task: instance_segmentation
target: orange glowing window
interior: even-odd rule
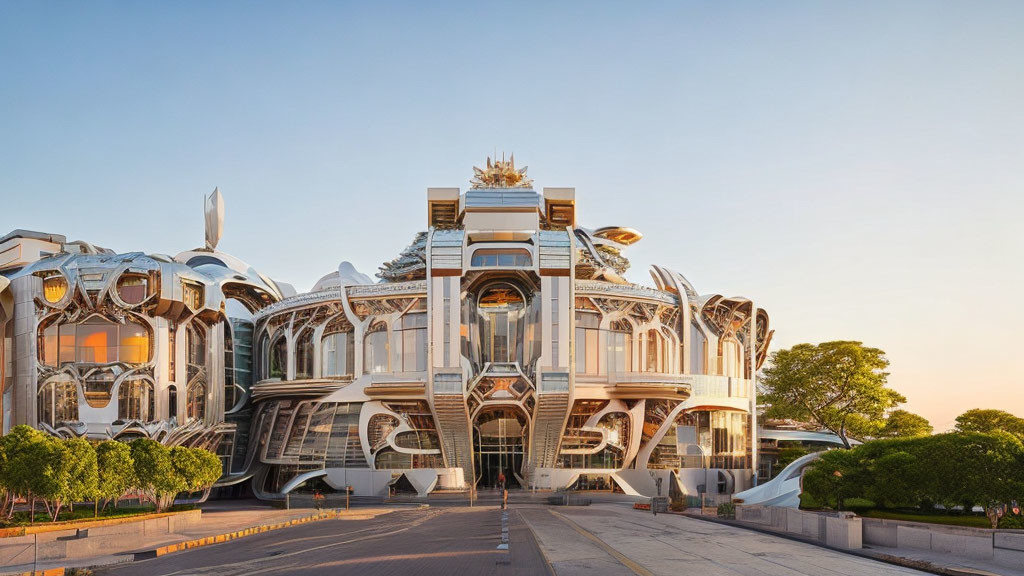
[[[44,296],[47,302],[52,303],[56,303],[63,299],[67,292],[68,286],[66,279],[62,276],[52,276],[43,280],[43,286]]]

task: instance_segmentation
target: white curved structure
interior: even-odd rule
[[[801,483],[802,474],[805,468],[820,457],[821,452],[815,452],[801,457],[789,464],[772,480],[763,484],[735,494],[733,499],[744,504],[753,504],[769,506],[798,508],[800,503]]]

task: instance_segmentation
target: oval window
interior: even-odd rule
[[[44,296],[47,302],[51,303],[56,303],[62,300],[67,293],[68,285],[67,280],[61,275],[49,277],[43,280],[43,286]]]
[[[125,304],[132,305],[136,305],[141,303],[146,299],[148,290],[148,278],[144,276],[132,274],[125,274],[119,278],[117,286],[117,292],[119,297]]]

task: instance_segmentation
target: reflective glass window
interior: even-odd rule
[[[118,281],[117,290],[119,298],[128,305],[135,305],[141,303],[146,299],[148,288],[148,279],[144,276],[132,274],[125,274]]]
[[[388,364],[388,335],[385,323],[379,322],[371,326],[365,337],[364,342],[364,373],[377,373],[389,371]]]
[[[152,384],[145,379],[124,380],[119,386],[118,397],[118,419],[129,420],[152,421],[155,413],[155,400]]]
[[[473,254],[471,260],[471,266],[478,267],[528,267],[532,265],[530,253],[526,250],[520,249],[478,249]]]
[[[67,292],[68,286],[67,280],[63,276],[52,276],[43,280],[44,297],[48,303],[56,303],[63,299]]]
[[[308,379],[313,377],[313,342],[312,338],[313,332],[311,328],[306,328],[299,337],[296,342],[296,347],[295,356],[296,360],[295,371],[295,379]]]
[[[427,343],[427,314],[418,312],[405,314],[401,320],[401,325],[399,330],[401,346],[401,371],[408,372],[426,370]]]
[[[352,340],[352,332],[338,332],[324,336],[322,341],[321,352],[322,362],[321,366],[322,376],[327,377],[352,376],[354,348]]]

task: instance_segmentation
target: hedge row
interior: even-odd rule
[[[803,478],[803,491],[810,498],[831,507],[841,508],[851,499],[869,500],[882,508],[920,508],[931,510],[938,504],[950,509],[959,506],[968,511],[977,505],[985,508],[994,528],[1008,503],[1024,500],[1024,444],[1015,436],[1001,431],[989,434],[956,432],[923,437],[874,440],[847,450],[835,450],[827,452],[807,469]]]
[[[84,439],[60,439],[20,424],[0,439],[0,514],[9,519],[13,514],[15,501],[19,496],[31,503],[33,512],[37,501],[43,503],[52,520],[56,520],[62,508],[75,502],[94,501],[97,509],[131,492],[137,492],[154,503],[158,511],[164,511],[171,506],[177,493],[207,490],[221,475],[221,463],[216,455],[205,449],[181,447],[169,448],[151,439],[136,439],[129,443],[106,441],[95,445]]]

